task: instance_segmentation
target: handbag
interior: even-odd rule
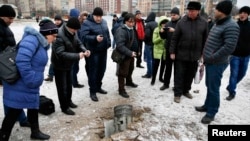
[[[40,98],[39,103],[40,103],[39,106],[39,113],[43,114],[44,115],[49,115],[55,112],[55,106],[53,100],[43,95],[42,95],[38,98]]]
[[[17,54],[18,48],[19,43],[15,46],[9,46],[4,50],[0,53],[0,79],[8,83],[12,84],[16,82],[20,77],[20,76],[19,72],[16,66],[15,59]]]
[[[125,60],[125,55],[121,54],[118,50],[117,52],[117,49],[115,48],[112,53],[111,56],[111,57],[114,63],[115,62],[119,64],[122,62],[123,62],[124,58]]]

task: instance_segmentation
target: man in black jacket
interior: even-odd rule
[[[151,78],[152,74],[152,66],[153,50],[153,43],[152,41],[154,29],[158,26],[157,22],[155,21],[156,15],[154,12],[150,12],[146,20],[145,19],[146,24],[145,29],[145,36],[144,40],[145,44],[144,54],[146,55],[144,58],[146,57],[147,69],[147,70],[146,74],[141,77],[144,78]]]
[[[77,35],[77,30],[80,29],[80,23],[77,17],[71,17],[68,21],[66,25],[64,25],[59,29],[57,38],[52,47],[52,63],[54,67],[55,79],[57,90],[60,105],[62,112],[68,115],[72,115],[76,114],[68,107],[74,108],[78,107],[71,101],[72,95],[72,67],[75,62],[76,61],[81,59],[85,57],[83,56],[89,57],[91,52],[87,50],[79,39]]]
[[[198,14],[201,8],[200,2],[190,1],[187,6],[188,11],[186,15],[177,23],[175,30],[171,39],[171,43],[169,53],[170,51],[170,58],[175,61],[174,70],[175,70],[174,77],[174,102],[180,103],[180,99],[182,95],[192,100],[192,95],[188,92],[191,88],[192,82],[196,72],[198,64],[198,60],[202,57],[202,52],[207,36],[208,30],[207,21]]]

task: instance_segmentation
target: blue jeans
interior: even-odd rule
[[[242,57],[232,56],[230,62],[230,74],[229,83],[227,87],[227,91],[228,90],[230,95],[235,96],[236,92],[236,89],[237,85],[243,78],[246,74],[248,68],[249,58],[250,56]]]
[[[205,103],[204,105],[207,110],[207,114],[206,115],[210,117],[214,117],[215,115],[218,111],[220,104],[220,92],[221,80],[224,72],[228,65],[229,64],[206,64],[206,73],[205,78],[206,78],[205,82],[207,87],[207,94],[206,98]]]
[[[153,56],[153,50],[152,52],[153,48],[153,47],[149,45],[145,44],[144,55],[145,57],[144,58],[146,59],[147,67],[147,71],[146,75],[151,76],[152,76],[152,70],[153,58],[152,60]]]
[[[88,82],[89,86],[90,94],[94,94],[99,90],[101,89],[102,84],[102,80],[104,76],[106,70],[107,58],[107,50],[105,51],[99,52],[95,52],[91,54],[89,58],[87,60],[89,65],[88,66]]]
[[[23,109],[20,115],[19,114],[17,121],[19,121],[20,125],[21,124],[25,122],[27,122],[27,117]],[[9,109],[9,107],[5,105],[4,106],[4,114],[6,115],[8,113]]]

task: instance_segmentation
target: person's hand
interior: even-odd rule
[[[130,57],[136,57],[137,56],[136,52],[132,52],[132,56]]]
[[[174,28],[170,27],[169,28],[168,32],[174,32],[176,30]]]
[[[161,33],[165,31],[162,27],[160,30],[160,34]]]
[[[98,42],[101,42],[103,39],[103,35],[97,35],[96,39],[97,39]]]
[[[86,50],[84,53],[85,56],[88,57],[92,54],[91,53],[89,50]]]
[[[80,59],[84,58],[84,54],[85,53],[81,52],[79,54]]]
[[[170,54],[170,58],[173,60],[175,60],[175,54]]]

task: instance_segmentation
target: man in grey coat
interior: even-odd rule
[[[198,64],[197,62],[201,57],[202,52],[207,36],[208,30],[207,21],[199,15],[199,13],[201,6],[200,2],[190,1],[187,6],[188,12],[177,24],[175,28],[175,32],[174,32],[172,37],[169,51],[171,59],[175,61],[174,70],[175,68],[174,79],[174,102],[180,103],[180,99],[182,95],[186,96],[187,98],[192,99],[192,95],[188,92],[191,88],[192,82],[196,72]]]
[[[220,103],[220,92],[221,81],[223,73],[228,65],[229,61],[229,57],[235,49],[238,40],[239,34],[239,27],[235,21],[234,22],[230,15],[233,6],[231,1],[224,0],[218,3],[215,10],[215,14],[216,24],[212,28],[209,33],[204,49],[203,53],[203,57],[206,69],[206,80],[205,80],[207,88],[207,94],[206,99],[203,105],[199,107],[195,107],[196,111],[202,112],[206,112],[205,116],[202,118],[201,122],[204,124],[208,124],[213,121],[215,116],[218,111]]]

